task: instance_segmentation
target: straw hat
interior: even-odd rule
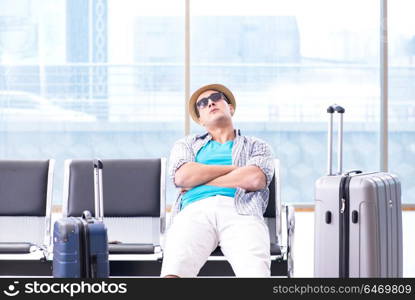
[[[199,118],[196,105],[196,101],[200,95],[204,92],[208,90],[214,90],[223,93],[232,105],[235,111],[236,107],[236,103],[235,98],[231,91],[226,87],[224,85],[218,84],[210,84],[202,87],[196,90],[192,95],[188,103],[188,110],[190,115],[195,122],[199,124]]]

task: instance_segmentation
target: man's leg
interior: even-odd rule
[[[197,275],[211,253],[217,246],[218,240],[214,222],[211,217],[212,205],[208,198],[190,204],[174,218],[174,220],[167,232],[163,250],[163,261],[161,273],[161,277],[195,277]]]
[[[234,208],[233,199],[222,199],[231,201],[222,201],[218,219],[219,242],[222,251],[230,263],[237,277],[270,277],[270,272],[271,259],[270,252],[270,241],[268,229],[263,219],[253,216],[239,215]]]

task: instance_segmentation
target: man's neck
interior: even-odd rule
[[[212,129],[208,129],[208,131],[212,137],[212,139],[220,143],[225,143],[226,141],[233,140],[235,137],[235,132],[233,126],[229,126],[225,127],[217,127]]]

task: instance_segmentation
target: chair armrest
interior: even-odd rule
[[[295,223],[295,211],[293,205],[282,205],[283,209],[283,214],[285,218],[285,234],[283,234],[284,238],[283,244],[285,249],[286,249],[285,254],[287,261],[287,269],[288,277],[292,277],[294,269],[294,257],[293,253],[294,245]]]
[[[30,243],[0,243],[0,253],[3,254],[26,254],[31,252],[31,247],[34,245]]]
[[[155,246],[151,244],[147,244],[127,243],[110,243],[108,244],[109,250],[109,254],[154,254],[155,252]]]

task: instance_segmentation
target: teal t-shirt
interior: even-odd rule
[[[211,165],[232,165],[232,153],[233,141],[228,141],[223,144],[213,140],[211,140],[199,150],[196,156],[196,162]],[[234,197],[236,190],[235,188],[222,187],[206,185],[201,185],[193,188],[185,193],[182,198],[181,203],[181,209],[182,209],[189,204],[202,199],[214,196],[219,195]]]

